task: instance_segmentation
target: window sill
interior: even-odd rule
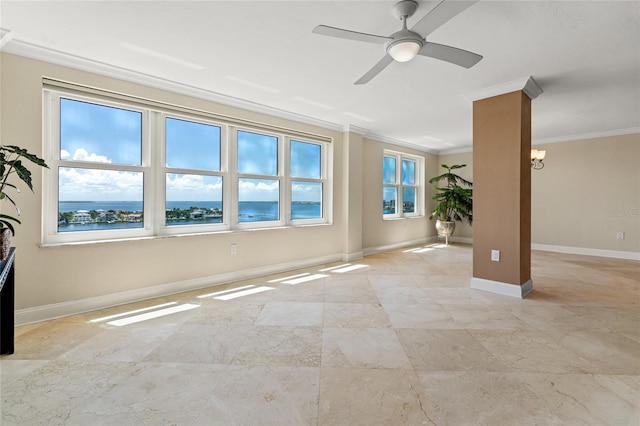
[[[101,244],[134,242],[150,240],[154,240],[174,238],[220,235],[237,233],[282,230],[305,228],[332,226],[332,223],[317,223],[313,224],[307,224],[257,228],[252,228],[203,232],[198,232],[150,236],[125,238],[68,242],[42,243],[38,246],[41,248],[49,248],[71,246],[80,246]]]
[[[414,216],[410,216],[394,217],[387,217],[389,218],[383,217],[383,221],[389,221],[404,220],[423,219],[426,217],[423,215],[418,215]]]

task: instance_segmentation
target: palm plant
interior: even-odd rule
[[[20,208],[7,191],[12,187],[18,194],[21,190],[15,185],[8,181],[9,176],[15,173],[33,192],[33,188],[30,170],[24,165],[23,160],[27,160],[39,166],[49,168],[44,160],[22,148],[11,145],[0,145],[0,200],[6,199],[15,207],[18,217],[20,214]],[[0,213],[0,233],[7,229],[15,236],[15,231],[13,223],[21,224],[17,217]]]
[[[430,219],[436,218],[441,221],[462,221],[466,219],[470,225],[473,219],[472,206],[472,183],[451,171],[465,167],[467,164],[449,166],[444,164],[441,166],[446,169],[446,172],[429,180],[430,183],[435,185],[435,189],[439,191],[432,199],[437,202],[436,206],[430,215]]]

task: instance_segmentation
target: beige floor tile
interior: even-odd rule
[[[63,425],[80,414],[81,408],[101,397],[105,392],[131,377],[135,367],[134,363],[108,363],[52,361],[33,371],[19,380],[2,383],[2,406],[0,422],[3,426],[7,424],[25,425],[44,424]]]
[[[614,426],[620,426],[624,425],[635,426],[640,418],[640,377],[624,376],[583,375],[561,374],[534,374],[521,376],[538,401],[539,400],[565,424],[607,425]]]
[[[260,366],[229,366],[213,391],[207,395],[210,399],[207,406],[200,411],[193,425],[271,425],[275,426],[290,425],[315,425],[317,421],[318,409],[320,368]]]
[[[427,398],[419,381],[412,370],[360,369],[323,368],[321,372],[318,425],[324,426],[345,425],[434,425]]]
[[[493,355],[488,351],[466,330],[425,330],[401,329],[397,331],[398,337],[407,354],[414,369],[428,371],[506,371],[505,366]]]
[[[232,364],[285,366],[292,367],[320,367],[322,351],[322,329],[318,327],[266,326],[256,326],[250,331],[237,351],[231,362]]]
[[[387,313],[393,327],[397,329],[428,329],[457,328],[450,313],[442,306],[434,303],[433,303],[428,304],[411,304],[407,305],[401,304],[384,304],[383,307]]]
[[[588,371],[598,374],[640,375],[640,343],[617,333],[594,331],[578,331],[564,334],[558,341],[559,345],[589,362],[593,367]]]
[[[434,421],[439,425],[563,425],[562,419],[532,392],[527,385],[528,378],[518,373],[494,372],[418,372],[418,376],[423,384],[429,404],[433,407]]]
[[[324,327],[368,328],[381,328],[392,327],[388,316],[381,304],[347,303],[324,303],[323,322]]]
[[[304,326],[322,326],[323,305],[321,303],[303,302],[272,302],[265,305],[262,311],[256,321],[256,325]]]
[[[586,373],[594,371],[594,365],[584,358],[580,357],[548,335],[540,331],[524,330],[469,330],[468,332],[474,336],[480,344],[504,365],[508,371],[519,372],[548,373]]]
[[[0,357],[1,425],[125,425],[136,424],[225,425],[493,425],[587,425],[636,426],[640,424],[640,290],[639,262],[534,251],[532,257],[533,292],[523,300],[470,289],[473,247],[458,243],[425,245],[371,255],[354,262],[338,262],[116,307],[16,328],[15,354]],[[98,318],[152,307],[164,303],[194,305],[194,309],[118,327]],[[237,293],[244,286],[265,287],[267,291],[247,296]],[[286,278],[301,274],[314,280],[297,281]],[[229,300],[215,299],[222,293],[235,296]]]
[[[323,333],[322,366],[327,367],[376,368],[411,368],[408,358],[396,335],[395,331],[389,328],[377,329],[366,328],[362,329],[336,328],[325,328]]]
[[[229,364],[240,347],[254,329],[255,326],[222,324],[218,325],[187,323],[177,330],[161,344],[146,356],[144,362],[171,362],[192,363]]]
[[[364,303],[375,304],[380,302],[377,295],[366,278],[366,276],[361,279],[353,281],[344,279],[330,282],[325,285],[325,302],[336,303]]]
[[[466,329],[497,330],[505,329],[506,330],[523,330],[532,328],[524,321],[512,313],[516,309],[520,306],[494,305],[471,304],[462,306],[460,305],[444,304],[444,309],[449,312],[457,329]]]

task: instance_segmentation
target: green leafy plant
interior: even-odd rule
[[[430,219],[436,218],[441,221],[462,221],[466,219],[470,225],[473,219],[472,206],[472,183],[451,171],[465,167],[467,164],[449,166],[444,164],[441,166],[446,169],[446,172],[429,180],[429,183],[434,184],[435,189],[439,191],[432,199],[437,202],[436,206],[430,215]]]
[[[48,168],[44,160],[22,148],[11,145],[0,145],[0,200],[7,200],[15,207],[18,217],[20,214],[20,208],[7,191],[11,189],[18,193],[21,191],[17,186],[8,181],[10,175],[15,174],[33,191],[32,179],[30,170],[24,165],[23,160],[27,160],[35,165]],[[17,217],[0,213],[0,233],[8,228],[12,235],[16,235],[13,223],[21,224]]]

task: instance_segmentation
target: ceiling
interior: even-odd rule
[[[470,70],[421,56],[407,63],[393,63],[365,86],[352,84],[385,55],[382,46],[313,34],[311,29],[320,24],[387,36],[401,28],[401,22],[390,13],[395,1],[52,1],[1,1],[0,6],[3,51],[26,55],[35,48],[89,60],[219,94],[231,100],[244,100],[255,106],[312,118],[340,128],[351,126],[370,135],[436,152],[445,152],[472,147],[472,102],[466,97],[469,93],[532,76],[544,92],[532,102],[532,136],[535,143],[640,131],[640,1],[480,1],[435,30],[427,40],[479,53],[485,58]],[[409,21],[409,28],[439,2],[422,0],[417,11]]]

